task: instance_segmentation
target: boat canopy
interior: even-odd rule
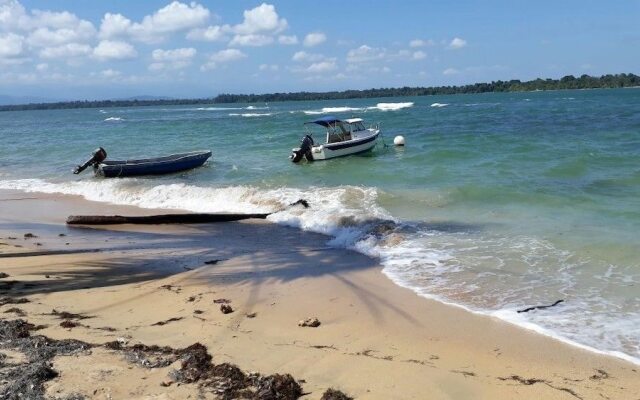
[[[336,118],[337,117],[331,116],[325,116],[314,121],[308,122],[305,124],[314,123],[325,127],[329,127],[330,125],[334,125],[338,123],[342,123],[343,121]]]

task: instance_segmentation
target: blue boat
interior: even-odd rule
[[[81,166],[76,167],[73,173],[78,174],[91,165],[93,165],[95,176],[112,177],[125,177],[149,175],[158,175],[169,174],[196,168],[201,166],[211,157],[212,152],[208,150],[174,154],[162,157],[143,159],[119,160],[106,160],[106,151],[100,148],[95,151],[90,159]]]

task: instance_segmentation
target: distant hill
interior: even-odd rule
[[[138,96],[134,98],[116,100],[80,101],[61,102],[53,103],[43,102],[35,104],[0,105],[0,111],[9,111],[51,109],[126,107],[145,106],[190,105],[220,103],[258,103],[284,101],[326,100],[361,98],[370,98],[439,95],[463,94],[497,92],[511,92],[557,90],[636,87],[640,87],[640,75],[622,73],[613,75],[605,75],[598,77],[583,75],[576,78],[572,74],[559,79],[537,79],[529,81],[512,80],[506,81],[496,81],[459,86],[419,87],[384,88],[375,89],[322,92],[301,92],[258,94],[221,94],[212,98],[190,99],[181,99],[161,98],[150,96]]]
[[[125,98],[121,98],[113,99],[111,100],[118,101],[147,101],[168,100],[172,100],[176,99],[172,97],[162,96],[138,95],[140,96],[134,96]]]
[[[54,99],[42,97],[30,96],[23,96],[1,95],[0,93],[0,105],[24,104],[35,103],[51,103],[60,102],[62,99]]]

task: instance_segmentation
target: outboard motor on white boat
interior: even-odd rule
[[[85,169],[91,165],[99,164],[107,158],[107,152],[101,147],[93,151],[91,158],[81,165],[76,166],[76,167],[73,171],[74,174],[78,174],[85,170]]]
[[[292,152],[290,159],[295,163],[299,162],[304,156],[309,161],[313,161],[312,148],[314,143],[313,139],[310,135],[306,135],[301,139],[301,144],[299,149]]]

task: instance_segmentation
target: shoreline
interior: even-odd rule
[[[461,309],[469,313],[487,318],[495,318],[513,326],[538,334],[577,348],[597,354],[616,358],[630,363],[640,367],[640,358],[615,350],[604,350],[570,339],[542,326],[523,320],[514,320],[514,316],[518,319],[518,315],[507,315],[510,310],[488,310],[474,309],[466,305],[449,301],[438,296],[426,293],[418,287],[406,284],[400,279],[385,271],[384,265],[380,265],[380,271],[383,275],[397,286],[411,291],[420,297],[430,301],[434,301],[447,306]],[[205,212],[206,210],[197,211],[174,208],[175,204],[171,208],[163,209],[153,208],[153,206],[143,206],[135,204],[121,204],[109,202],[105,200],[92,199],[87,193],[80,191],[75,194],[65,193],[54,187],[41,192],[31,189],[6,189],[0,188],[0,193],[14,191],[35,196],[49,196],[65,198],[79,198],[84,202],[94,203],[117,210],[123,209],[133,215],[148,215],[166,212],[167,213]],[[302,230],[293,224],[271,221],[277,225]],[[347,249],[369,257],[369,253],[353,248],[347,247]],[[324,243],[330,241],[332,237],[324,233],[315,231],[324,238]],[[268,212],[266,208],[250,210],[245,212]],[[345,247],[339,246],[335,249],[344,249]],[[233,212],[242,213],[241,209]],[[58,221],[64,223],[63,219]],[[89,210],[94,209],[89,206]]]
[[[211,98],[176,99],[132,100],[79,100],[13,104],[0,104],[0,112],[17,111],[81,109],[142,107],[229,104],[253,104],[308,101],[332,101],[374,99],[435,96],[442,96],[497,93],[509,93],[550,92],[574,90],[638,89],[639,85],[563,88],[524,89],[518,88],[512,90],[510,86],[504,90],[491,90],[473,91],[468,88],[487,86],[489,82],[478,82],[469,84],[456,86],[416,87],[410,87],[414,91],[410,94],[400,94],[402,88],[391,88],[349,89],[344,91],[324,92],[305,92],[250,94],[220,94]],[[515,79],[497,82],[508,84],[515,80],[517,84],[526,85],[531,85],[535,82],[542,81],[547,84],[549,81],[538,78],[527,81],[522,81]],[[365,94],[359,98],[347,94],[354,91]],[[336,92],[344,96],[331,97],[327,95]],[[554,79],[553,84],[561,85],[560,79]],[[311,94],[311,98],[300,98],[301,95]],[[589,77],[589,78],[600,79],[606,75]],[[468,89],[457,93],[456,89]],[[286,98],[277,98],[282,95]],[[626,73],[613,75],[618,76]],[[386,91],[391,93],[380,93]]]
[[[107,213],[152,214],[159,210],[97,203],[67,195],[29,194],[28,199],[3,202],[0,214],[0,242],[10,242],[4,238],[33,233],[38,239],[20,239],[21,250],[49,251],[61,248],[80,251],[100,244],[104,251],[0,259],[0,272],[9,272],[10,278],[38,285],[19,288],[12,295],[22,294],[34,300],[23,307],[31,323],[52,324],[47,314],[52,308],[94,316],[86,324],[112,326],[117,334],[82,327],[66,330],[54,324],[42,331],[46,336],[101,342],[123,333],[142,343],[183,347],[199,340],[217,357],[261,373],[292,372],[296,378],[305,380],[304,391],[313,391],[309,398],[316,398],[328,387],[337,387],[357,398],[420,398],[427,390],[436,398],[495,398],[576,398],[595,398],[600,395],[627,397],[640,391],[637,366],[611,356],[592,353],[494,318],[479,315],[423,297],[390,281],[376,260],[352,251],[326,247],[326,236],[264,222],[249,222],[180,226],[117,226],[105,228],[69,228],[62,224],[68,213]],[[55,364],[62,374],[47,387],[57,390],[99,383],[98,379],[83,382],[68,369],[80,359],[57,357]],[[212,301],[216,297],[229,298],[236,311],[225,317]],[[322,324],[317,328],[298,328],[298,320],[317,316]],[[106,364],[121,362],[111,354],[99,354]],[[149,324],[172,318],[182,318],[158,328]],[[0,191],[0,199],[8,198],[23,191]],[[157,382],[149,390],[177,391],[176,386],[162,389]],[[539,384],[520,383],[514,376],[524,379],[537,379]],[[613,378],[594,378],[601,369]],[[189,307],[197,305],[202,314],[189,313]],[[45,272],[56,279],[40,278]],[[175,290],[157,288],[171,284]],[[184,300],[196,296],[192,303]]]

